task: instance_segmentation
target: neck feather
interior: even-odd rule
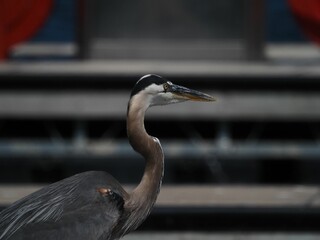
[[[145,168],[143,176],[140,183],[133,191],[130,196],[127,207],[134,211],[139,212],[141,221],[140,223],[144,220],[144,216],[148,215],[155,202],[158,195],[161,184],[163,173],[163,162],[164,158],[162,149],[159,140],[147,134],[144,125],[144,119],[145,113],[149,105],[144,96],[134,96],[129,103],[127,117],[127,131],[129,140],[134,150],[141,154],[145,160]],[[146,102],[146,105],[140,104]]]

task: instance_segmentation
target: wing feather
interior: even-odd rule
[[[19,200],[11,205],[0,213],[0,240],[4,240],[8,239],[22,229],[26,229],[30,226],[40,225],[44,223],[56,223],[65,218],[70,218],[70,216],[77,216],[77,213],[82,214],[80,209],[87,209],[85,214],[89,214],[88,209],[92,209],[92,214],[94,214],[94,208],[102,208],[106,215],[109,214],[108,218],[110,222],[115,221],[119,218],[119,207],[118,203],[101,197],[97,191],[97,187],[109,187],[120,196],[124,196],[126,193],[118,182],[111,176],[104,172],[85,172],[52,184]],[[104,203],[97,206],[95,205],[98,203]]]

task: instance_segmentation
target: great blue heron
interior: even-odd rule
[[[81,173],[52,184],[29,195],[14,203],[0,213],[0,240],[15,240],[19,239],[28,240],[48,240],[52,239],[67,240],[102,240],[117,239],[134,230],[143,222],[150,212],[155,202],[160,189],[163,173],[163,162],[164,158],[162,148],[158,139],[147,134],[144,125],[144,119],[145,113],[149,106],[162,105],[190,100],[199,101],[211,101],[215,99],[209,95],[174,84],[157,75],[146,75],[139,80],[132,90],[127,112],[127,132],[130,143],[134,150],[141,154],[145,160],[145,170],[140,183],[131,193],[127,193],[116,179],[104,171],[93,171]]]

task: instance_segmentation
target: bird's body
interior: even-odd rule
[[[17,201],[0,213],[0,240],[49,240],[53,239],[68,240],[74,239],[81,240],[106,240],[117,239],[138,227],[149,214],[155,202],[159,192],[163,175],[163,165],[164,158],[162,149],[158,139],[147,134],[144,125],[144,115],[149,106],[166,104],[189,100],[212,101],[212,97],[208,95],[175,85],[156,75],[147,75],[139,80],[132,91],[128,106],[127,121],[127,130],[130,143],[135,151],[141,154],[145,160],[145,170],[140,183],[131,193],[127,193],[118,181],[106,172],[100,171],[93,171],[81,173],[52,184]]]
[[[109,239],[112,229],[110,226],[116,225],[124,211],[124,199],[128,198],[128,195],[118,182],[112,176],[105,172],[90,171],[90,172],[81,173],[52,184],[18,201],[4,210],[1,214],[0,233],[4,235],[1,239],[31,239],[35,240],[40,239],[58,239],[62,236],[66,239]],[[102,189],[113,189],[112,196],[108,194],[103,194]]]

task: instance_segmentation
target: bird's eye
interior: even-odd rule
[[[168,91],[170,87],[168,83],[164,83],[163,86],[164,92],[167,92]]]

